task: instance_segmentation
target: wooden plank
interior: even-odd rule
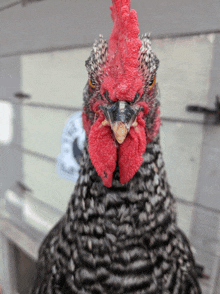
[[[158,71],[158,76],[157,80],[159,85],[161,96],[161,113],[163,117],[170,117],[180,119],[203,121],[203,114],[190,113],[186,111],[186,106],[189,104],[193,104],[206,105],[209,88],[213,46],[215,35],[204,35],[200,36],[174,39],[157,40],[153,41],[152,47],[160,60],[160,65]]]
[[[4,292],[5,293],[13,293],[14,288],[11,282],[10,275],[10,270],[11,270],[9,261],[10,259],[10,254],[8,241],[6,237],[1,232],[0,235],[0,265],[1,263],[0,270],[0,290]],[[1,225],[0,227],[1,229]]]
[[[0,144],[7,145],[8,145],[11,143],[13,135],[13,109],[12,104],[7,101],[0,101]]]
[[[32,189],[34,197],[54,207],[63,212],[66,210],[67,204],[74,190],[74,183],[70,182],[59,176],[57,171],[57,167],[55,163],[51,163],[38,158],[27,154],[23,154],[23,164],[24,182],[28,187]]]
[[[11,99],[14,97],[14,93],[18,92],[20,89],[20,57],[18,56],[12,56],[14,57],[0,58],[0,99]]]
[[[24,106],[22,111],[23,121],[23,148],[46,155],[55,159],[57,158],[60,152],[61,144],[61,135],[66,121],[73,112],[53,109],[48,108],[34,107]]]
[[[205,154],[205,155],[202,159],[200,167],[199,184],[197,194],[198,192],[197,198],[198,202],[208,207],[210,207],[216,209],[220,209],[219,201],[220,181],[220,147],[216,148],[212,148],[209,146],[203,146],[203,151],[202,155]]]
[[[0,225],[1,231],[3,235],[14,243],[19,247],[33,259],[36,260],[38,256],[38,250],[40,245],[35,239],[35,241],[22,231],[20,230],[16,227],[12,225],[9,221],[5,220],[0,220]]]
[[[59,221],[63,214],[60,210],[54,209],[52,204],[48,205],[44,202],[38,200],[40,199],[33,197],[37,195],[35,193],[31,193],[31,195],[25,195],[25,200],[23,206],[23,212],[22,225],[26,227],[25,230],[29,235],[36,239],[36,234],[33,234],[33,231],[39,232],[40,236],[44,236],[52,229],[55,224]],[[42,239],[41,237],[39,238]]]
[[[200,174],[198,179],[198,183],[197,198],[198,202],[209,207],[215,208],[220,210],[219,194],[220,188],[220,128],[219,124],[212,124],[216,121],[213,119],[211,124],[205,126],[204,129],[203,150],[201,154],[202,158],[200,170]],[[210,108],[214,108],[215,100],[216,95],[220,95],[220,79],[219,81],[220,73],[220,35],[217,35],[213,52],[213,65],[211,69],[210,76],[210,87],[208,95],[208,105]],[[208,116],[206,121],[209,121]]]
[[[83,89],[87,81],[88,77],[85,65],[85,60],[89,57],[91,49],[78,49],[66,51],[59,51],[51,53],[47,53],[21,56],[21,69],[22,91],[31,95],[31,100],[26,102],[41,103],[54,105],[60,105],[72,107],[82,107],[82,97]]]
[[[219,293],[219,286],[217,280],[219,277],[219,260],[220,228],[219,213],[214,213],[214,211],[219,211],[220,209],[219,195],[220,187],[220,180],[219,182],[220,174],[220,129],[218,124],[214,125],[213,126],[214,120],[207,116],[206,119],[210,124],[204,126],[203,137],[200,168],[197,184],[197,188],[195,200],[198,203],[210,208],[211,211],[197,210],[194,215],[194,219],[192,225],[192,231],[191,238],[194,244],[197,244],[204,251],[200,253],[200,259],[206,266],[206,268],[211,269],[210,274],[212,286],[212,293]],[[210,85],[207,104],[210,108],[214,108],[215,96],[220,93],[220,85],[219,81],[220,71],[220,35],[217,34],[215,40],[212,57],[212,66],[210,74]],[[203,253],[208,251],[213,258],[207,258],[207,255]]]
[[[19,0],[15,1],[17,0],[1,0],[0,3],[0,10],[8,9],[14,5],[16,5],[20,2]]]
[[[178,203],[178,201],[176,205],[177,213],[177,219],[178,225],[184,232],[188,237],[190,234],[191,225],[193,212],[193,207],[191,207],[182,203]]]
[[[19,150],[14,149],[11,145],[7,146],[2,146],[0,145],[1,162],[0,175],[0,199],[4,197],[4,195],[5,191],[13,186],[14,186],[17,181],[22,181],[23,174],[22,169],[22,158],[21,151]]]
[[[198,124],[165,122],[165,120],[161,127],[161,143],[164,156],[165,164],[169,182],[171,186],[171,190],[175,196],[189,201],[193,201],[195,192],[196,192],[197,180],[200,164],[200,157],[202,145],[201,145],[203,136],[202,131],[203,126]]]
[[[92,3],[88,0],[75,1],[69,0],[66,1],[54,0],[43,1],[35,2],[24,7],[21,5],[17,5],[2,12],[0,26],[5,29],[0,31],[0,40],[2,40],[0,51],[0,55],[14,54],[19,52],[38,51],[71,46],[84,46],[88,44],[92,44],[94,40],[101,32],[107,39],[112,28],[112,22],[110,18],[110,12],[108,8],[111,2],[97,0]],[[220,24],[220,4],[218,0],[197,0],[193,1],[189,0],[184,1],[178,0],[174,2],[169,0],[164,0],[162,4],[160,0],[150,1],[140,0],[138,1],[131,1],[132,8],[137,10],[140,26],[140,33],[151,32],[154,37],[159,36],[174,35],[219,30]]]

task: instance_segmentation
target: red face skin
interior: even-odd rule
[[[106,124],[106,119],[104,113],[99,107],[101,105],[107,105],[110,103],[102,96],[102,100],[98,99],[95,94],[90,100],[90,108],[95,114],[95,120],[93,125],[87,117],[85,110],[83,113],[83,122],[88,138],[90,158],[98,174],[102,179],[104,185],[108,187],[112,186],[113,173],[116,167],[117,161],[118,163],[120,175],[120,181],[123,185],[131,179],[140,167],[143,161],[143,153],[145,152],[147,143],[150,142],[157,133],[160,125],[159,117],[155,121],[153,133],[146,130],[145,119],[149,111],[149,108],[146,101],[142,100],[135,103],[138,106],[143,107],[143,111],[138,114],[135,124],[131,126],[127,135],[123,143],[119,145],[116,139],[109,123]]]

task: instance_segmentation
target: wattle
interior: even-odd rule
[[[124,142],[117,148],[110,126],[103,126],[102,123],[105,115],[101,114],[97,120],[92,126],[90,130],[89,137],[89,152],[92,164],[93,164],[98,174],[102,179],[104,185],[108,187],[112,186],[113,173],[116,167],[117,159],[117,151],[118,153],[118,161],[120,176],[120,181],[123,185],[130,180],[134,175],[142,164],[143,158],[142,156],[145,151],[147,142],[146,143],[145,125],[145,121],[141,118],[141,114],[137,117],[138,127],[131,127],[131,128]]]
[[[133,178],[134,174],[137,172],[141,165],[143,161],[143,156],[142,156],[146,149],[147,142],[146,141],[145,126],[145,122],[140,116],[137,118],[138,126],[136,127],[131,127],[131,128],[124,142],[120,146],[118,153],[118,160],[120,176],[120,181],[123,185],[124,184]]]
[[[98,174],[102,179],[104,185],[111,188],[112,182],[113,173],[116,167],[117,157],[117,149],[114,141],[112,137],[112,132],[110,126],[101,126],[104,119],[104,115],[102,113],[97,120],[92,126],[90,130],[89,137],[89,152],[91,161],[96,170]]]

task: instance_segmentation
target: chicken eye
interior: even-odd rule
[[[134,98],[131,102],[133,104],[139,99],[140,95],[138,92],[137,92]]]
[[[153,89],[156,83],[156,76],[153,76],[149,82],[148,87],[150,90]]]
[[[91,79],[89,77],[89,86],[94,89],[95,87],[95,82]]]

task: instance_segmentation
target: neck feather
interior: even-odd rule
[[[158,135],[156,139],[148,144],[145,152],[143,156],[143,163],[140,168],[131,180],[124,185],[120,183],[118,166],[114,173],[112,187],[108,188],[103,185],[101,180],[91,162],[89,156],[87,142],[84,149],[79,178],[70,202],[67,215],[70,221],[77,220],[77,225],[75,224],[79,229],[84,231],[84,226],[93,223],[94,227],[101,226],[103,229],[108,231],[107,227],[107,223],[115,224],[114,225],[116,235],[119,226],[123,224],[126,231],[130,227],[134,234],[136,229],[143,231],[149,231],[159,226],[167,217],[167,221],[175,220],[175,214],[173,210],[173,199],[167,181]]]

